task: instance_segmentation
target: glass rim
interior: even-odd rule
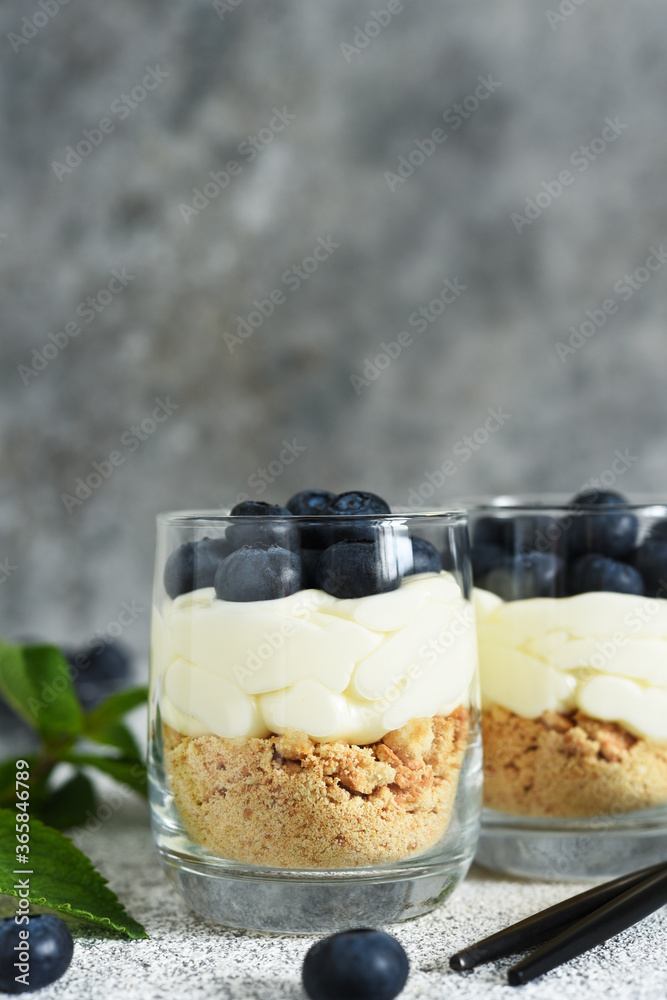
[[[391,522],[400,523],[418,520],[443,520],[467,525],[469,511],[464,506],[456,505],[436,510],[416,511],[411,509],[407,511],[393,511],[388,514],[320,514],[298,515],[233,515],[223,508],[195,510],[170,511],[157,513],[156,517],[157,523],[174,526],[223,521],[266,522],[290,522],[307,524],[322,523],[350,522],[379,523]]]
[[[644,496],[640,499],[620,503],[596,504],[574,503],[574,497],[564,494],[501,494],[493,496],[471,496],[460,502],[470,516],[481,512],[536,513],[540,514],[561,513],[570,515],[583,512],[587,514],[604,514],[626,512],[644,512],[654,516],[667,517],[667,500],[658,500],[654,497]]]

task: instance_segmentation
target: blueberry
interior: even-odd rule
[[[567,532],[567,542],[570,555],[575,556],[587,553],[600,554],[617,559],[628,555],[635,547],[638,531],[638,520],[630,511],[620,509],[629,502],[623,495],[612,491],[587,490],[577,494],[570,504],[570,508],[577,511]],[[601,514],[589,513],[580,509],[590,506],[618,508],[615,512]]]
[[[215,587],[217,597],[226,601],[243,602],[270,600],[290,595],[301,589],[304,583],[304,575],[302,563],[298,554],[275,545],[264,547],[255,547],[247,545],[229,555],[220,565],[215,577]]]
[[[323,551],[316,565],[316,580],[318,588],[336,597],[343,598],[357,598],[395,590],[400,586],[401,578],[398,562],[398,553],[390,553],[384,545],[367,541],[342,541],[334,544]]]
[[[667,589],[667,538],[660,540],[652,534],[633,554],[633,564],[644,578],[646,595],[651,597],[664,596]]]
[[[166,592],[172,599],[182,594],[198,589],[212,586],[217,569],[223,559],[233,551],[234,546],[224,538],[212,539],[207,537],[197,542],[187,542],[171,553],[166,562],[164,573],[164,584]]]
[[[577,594],[595,591],[607,591],[641,595],[644,591],[644,583],[640,572],[632,566],[608,558],[601,554],[591,553],[581,557],[571,566],[569,578],[569,589],[572,594]]]
[[[367,517],[372,514],[379,518],[390,514],[390,507],[383,499],[373,493],[358,491],[350,491],[338,495],[328,504],[322,513],[326,515],[342,515],[350,519],[348,523],[326,524],[322,534],[327,544],[348,540],[375,540],[377,536],[377,526],[367,520],[354,520],[355,517]]]
[[[30,915],[28,924],[17,925],[13,917],[0,921],[0,991],[15,994],[38,990],[59,979],[69,967],[73,953],[73,939],[68,927],[63,921],[52,915]],[[15,966],[16,962],[29,968],[23,977],[27,982],[16,982],[16,976],[22,976],[23,970]],[[27,961],[22,962],[24,951],[27,955]],[[27,931],[28,937],[23,936]]]
[[[477,585],[494,593],[505,601],[522,600],[539,597],[547,597],[560,596],[563,590],[563,561],[557,556],[551,553],[544,553],[531,551],[515,556],[506,556],[502,562],[490,570],[487,574],[476,581]]]
[[[229,526],[227,533],[227,537],[236,549],[244,545],[278,545],[285,548],[295,548],[298,534],[294,525],[290,524],[292,513],[285,507],[260,501],[243,501],[230,510],[232,516],[245,519]],[[268,521],[264,518],[276,519]]]
[[[476,585],[481,585],[480,581],[489,571],[505,562],[507,557],[504,551],[499,545],[491,543],[476,543],[472,549],[472,566],[473,578]]]
[[[350,491],[335,496],[327,505],[326,510],[322,513],[333,514],[358,515],[385,515],[390,513],[390,507],[382,498],[370,492]]]
[[[309,489],[300,492],[293,496],[285,505],[286,509],[294,515],[306,516],[320,514],[324,512],[324,508],[334,499],[336,495],[330,491],[314,489]]]
[[[307,951],[303,964],[302,975],[304,989],[311,1000],[392,1000],[403,990],[409,974],[409,961],[403,948],[395,938],[385,932],[368,929],[355,929],[332,935],[317,942]]]
[[[293,515],[314,517],[325,512],[326,505],[336,497],[331,491],[311,489],[302,491],[291,498],[285,506]],[[300,544],[306,549],[324,549],[331,541],[331,532],[329,528],[320,524],[299,524]]]
[[[412,568],[405,572],[405,575],[412,575],[424,573],[439,573],[442,569],[442,559],[438,551],[431,543],[424,539],[419,537],[412,537]]]
[[[131,672],[131,657],[124,647],[113,641],[105,642],[99,641],[78,649],[67,648],[62,651],[70,665],[76,690],[83,707],[88,710],[112,693],[126,685]]]

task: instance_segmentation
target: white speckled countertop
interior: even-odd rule
[[[300,983],[301,962],[314,937],[275,937],[221,929],[191,913],[162,873],[149,831],[147,809],[136,802],[128,802],[96,832],[79,841],[131,913],[146,926],[151,940],[131,941],[77,935],[73,962],[63,979],[36,994],[42,1000],[184,1000],[305,1000]],[[506,984],[504,972],[511,963],[510,959],[461,975],[450,971],[447,958],[461,947],[581,890],[580,885],[529,882],[490,875],[475,868],[450,900],[434,913],[391,929],[407,950],[412,970],[401,999],[496,1000],[518,996],[525,1000],[562,1000],[567,997],[589,1000],[625,997],[635,1000],[663,1000],[667,994],[667,907],[577,960],[516,991]]]

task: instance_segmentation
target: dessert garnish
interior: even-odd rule
[[[394,937],[383,931],[363,928],[345,931],[326,937],[312,945],[304,959],[302,977],[304,988],[311,1000],[392,1000],[403,990],[409,974],[409,961],[403,948]]]

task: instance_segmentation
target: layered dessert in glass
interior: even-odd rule
[[[450,828],[465,829],[469,849],[479,783],[474,776],[462,791],[461,772],[477,743],[477,654],[473,612],[465,579],[465,519],[451,515],[397,516],[374,494],[308,491],[291,499],[287,508],[245,503],[226,516],[176,515],[165,518],[166,544],[159,550],[152,641],[153,742],[156,779],[169,799],[168,819],[197,858],[272,869],[321,871],[367,869],[439,854]]]
[[[549,820],[595,820],[596,829],[652,824],[656,830],[654,849],[659,855],[667,821],[667,529],[666,508],[630,504],[618,493],[592,489],[562,504],[516,502],[509,498],[476,510],[472,526],[474,575],[482,692],[484,757],[484,804],[488,808],[486,830],[498,829],[499,815],[537,819],[545,830]],[[573,876],[589,873],[589,850],[581,848],[567,864]],[[532,862],[524,844],[524,861],[515,861],[513,870],[533,875]],[[604,856],[601,842],[590,841],[590,855]],[[628,861],[634,852],[634,842],[618,848]],[[603,862],[612,875],[621,860]]]

